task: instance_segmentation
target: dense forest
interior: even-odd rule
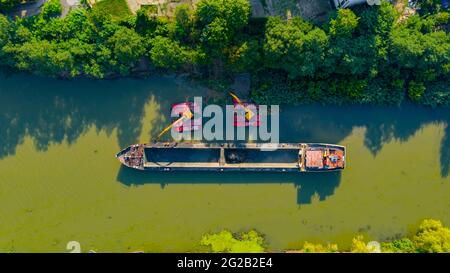
[[[251,95],[257,102],[278,103],[304,103],[317,102],[328,103],[399,104],[405,99],[420,104],[433,106],[450,105],[450,37],[447,33],[450,15],[441,9],[437,1],[419,1],[420,13],[404,18],[393,5],[385,1],[379,6],[361,6],[354,9],[343,9],[330,13],[326,21],[319,23],[309,22],[297,17],[285,18],[274,17],[264,18],[251,18],[249,0],[202,0],[194,8],[181,3],[171,17],[155,16],[146,9],[140,9],[136,15],[114,16],[99,6],[75,9],[62,19],[60,15],[62,8],[58,0],[51,0],[43,6],[40,15],[12,20],[0,13],[0,64],[8,69],[33,72],[37,74],[68,78],[80,76],[96,78],[135,75],[139,72],[155,73],[159,71],[167,72],[188,73],[194,77],[211,79],[216,82],[232,79],[234,75],[245,72],[251,75]],[[1,0],[0,10],[5,10],[16,2],[11,0]]]

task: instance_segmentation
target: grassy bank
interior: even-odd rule
[[[106,13],[111,15],[113,19],[118,20],[123,19],[132,14],[126,2],[126,0],[103,0],[94,4],[92,8],[97,9],[104,11]]]

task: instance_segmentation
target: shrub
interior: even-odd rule
[[[412,81],[409,84],[408,91],[408,95],[411,100],[415,102],[421,101],[420,100],[424,94],[426,89],[423,83],[419,82],[419,83]]]
[[[415,247],[413,242],[408,238],[401,238],[403,239],[395,240],[391,242],[382,243],[382,248],[383,252],[405,253],[411,253],[415,252]]]
[[[412,240],[416,248],[416,252],[427,253],[433,253],[450,252],[450,229],[443,226],[441,222],[437,220],[427,219],[422,222],[419,227],[417,233],[413,236]]]
[[[44,18],[49,19],[47,18],[55,17],[60,15],[62,11],[62,6],[60,2],[60,0],[50,0],[44,4],[42,8],[41,14],[43,17]]]
[[[207,234],[202,237],[200,245],[211,247],[211,252],[215,252],[240,253],[257,253],[264,252],[264,238],[254,230],[248,232],[235,235],[228,231],[225,230],[215,234]]]
[[[302,252],[307,253],[330,253],[338,252],[338,248],[337,244],[329,244],[325,246],[321,244],[314,244],[306,242],[305,242],[301,250]]]

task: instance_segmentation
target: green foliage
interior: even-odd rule
[[[174,14],[175,19],[173,25],[172,36],[176,39],[181,41],[184,40],[188,40],[188,38],[192,31],[193,23],[193,17],[191,9],[189,5],[187,4],[181,4],[176,7]]]
[[[178,4],[172,17],[158,16],[146,7],[141,8],[135,16],[131,14],[124,0],[106,0],[98,2],[92,9],[74,9],[64,18],[59,17],[61,6],[58,0],[52,0],[46,3],[41,14],[13,21],[0,14],[0,58],[2,65],[39,74],[63,77],[87,76],[97,78],[132,74],[136,65],[166,69],[193,73],[197,76],[223,82],[229,81],[235,73],[249,72],[252,78],[252,96],[255,101],[267,103],[326,103],[399,104],[405,99],[420,104],[434,106],[450,106],[449,74],[450,70],[450,37],[446,30],[450,17],[449,13],[442,11],[435,1],[421,1],[420,5],[424,15],[409,16],[406,20],[399,20],[399,15],[393,5],[384,0],[380,6],[361,6],[353,10],[343,9],[336,12],[322,25],[315,25],[296,17],[286,20],[272,17],[250,19],[250,5],[248,0],[202,0],[197,3],[195,11],[187,4]]]
[[[363,236],[359,235],[352,239],[352,241],[351,252],[356,253],[369,253],[373,252],[373,249],[370,249],[364,241],[364,240]]]
[[[401,253],[414,253],[415,251],[415,247],[413,242],[408,238],[402,238],[402,239],[391,241],[393,242],[386,242],[382,243],[382,252]]]
[[[75,10],[69,13],[66,18],[48,17],[49,13],[43,13],[38,16],[12,22],[11,38],[8,44],[3,47],[1,52],[6,58],[5,64],[20,70],[26,70],[41,74],[68,77],[72,77],[80,75],[86,75],[101,79],[107,75],[119,73],[123,75],[129,74],[135,62],[145,54],[146,49],[142,38],[133,30],[114,23],[110,15],[100,8],[91,10]]]
[[[414,235],[410,238],[403,238],[389,242],[382,243],[382,248],[383,252],[410,253],[446,253],[450,252],[450,230],[448,227],[444,227],[440,221],[431,219],[427,219],[422,221]]]
[[[215,18],[212,22],[205,27],[201,35],[200,40],[211,53],[217,55],[221,53],[228,45],[230,39],[229,32],[227,27],[226,20],[222,18]]]
[[[122,74],[128,74],[128,70],[131,65],[136,62],[141,57],[142,57],[145,51],[142,38],[133,30],[125,27],[121,27],[116,30],[113,36],[108,39],[108,43],[111,44],[111,48],[120,65],[119,69]]]
[[[202,45],[202,51],[206,53],[210,60],[212,60],[215,64],[214,68],[216,76],[221,68],[221,63],[225,57],[225,49],[234,45],[234,41],[239,40],[239,31],[241,30],[247,25],[250,13],[250,5],[248,0],[202,0],[197,4],[197,8],[195,13],[196,23],[196,32],[200,33],[199,40]]]
[[[126,2],[126,0],[102,0],[100,1],[95,3],[93,7],[93,10],[98,9],[102,10],[111,15],[113,19],[118,20],[125,18],[131,14],[131,12]]]
[[[197,4],[196,15],[197,19],[200,26],[204,26],[208,25],[213,22],[217,18],[221,18],[226,20],[227,28],[231,31],[236,31],[244,27],[247,23],[249,18],[250,12],[250,5],[248,0],[202,0]]]
[[[58,16],[61,14],[62,10],[62,6],[60,2],[60,0],[50,0],[46,2],[45,3],[42,8],[41,13],[42,17],[46,19],[48,19],[52,17]]]
[[[158,36],[153,39],[151,43],[152,47],[150,51],[150,58],[153,64],[158,67],[162,68],[173,69],[177,69],[184,64],[188,63],[188,51],[185,49],[177,42],[165,37]]]
[[[257,231],[252,230],[248,232],[235,235],[228,231],[225,230],[215,234],[207,234],[202,237],[200,244],[204,246],[209,246],[212,252],[229,253],[259,253],[264,252],[264,238],[256,232]]]
[[[408,95],[411,100],[417,102],[421,99],[425,92],[425,87],[423,83],[417,83],[413,81],[412,80],[409,84],[408,91]]]
[[[414,242],[417,252],[428,253],[433,253],[450,252],[450,228],[444,227],[440,221],[431,219],[427,219],[422,222],[419,227],[417,233],[413,236],[412,241]]]
[[[277,18],[270,18],[267,24],[266,37],[264,45],[264,54],[266,65],[271,68],[276,69],[281,69],[287,72],[289,77],[293,79],[302,76],[313,76],[323,62],[328,39],[324,31],[314,27],[310,24],[305,22],[299,18],[287,21]]]
[[[413,0],[412,2],[419,8],[419,12],[424,15],[434,13],[440,10],[441,6],[441,0]]]
[[[235,46],[229,48],[228,57],[229,55],[229,65],[230,69],[234,72],[243,72],[256,69],[261,63],[261,57],[259,45],[258,41],[253,39],[249,39],[251,40],[246,41],[239,45]]]
[[[430,219],[426,219],[421,222],[416,232],[409,237],[402,238],[388,242],[381,242],[381,252],[400,253],[450,253],[450,229],[442,225],[441,221]],[[246,233],[234,234],[228,231],[224,230],[218,233],[203,235],[199,245],[210,247],[211,252],[226,253],[232,253],[265,252],[265,245],[263,236],[252,230]],[[362,235],[358,235],[352,239],[352,243],[350,249],[345,249],[344,252],[363,253],[373,253],[379,251],[376,246],[366,243]],[[324,245],[305,242],[301,248],[294,252],[313,253],[318,253],[339,252],[337,244],[330,244]]]
[[[413,69],[412,73],[420,77],[425,76],[424,80],[435,80],[439,75],[448,74],[449,70],[450,54],[450,36],[442,31],[438,31],[424,34],[414,29],[402,27],[393,31],[391,41],[392,45],[391,49],[393,61],[403,68],[409,69]]]
[[[330,23],[330,29],[329,31],[331,35],[336,36],[345,36],[350,37],[358,25],[358,22],[359,18],[355,15],[353,11],[349,9],[339,9],[336,18],[331,20]]]
[[[305,242],[301,250],[299,250],[305,253],[333,253],[338,252],[338,246],[335,244],[329,244],[325,246],[321,244],[315,244],[307,242]]]
[[[137,11],[135,22],[135,28],[136,32],[145,37],[154,37],[160,35],[167,35],[168,32],[167,27],[168,22],[164,18],[156,16],[149,14],[145,8],[142,8]]]
[[[447,78],[446,80],[429,82],[426,87],[426,92],[423,97],[423,98],[420,103],[430,106],[435,107],[440,106],[444,106],[449,105],[450,99],[450,94],[449,89],[450,83],[450,79]]]
[[[0,48],[1,48],[9,42],[10,38],[9,32],[10,26],[11,25],[8,19],[4,15],[0,14]],[[1,55],[1,50],[0,53]]]

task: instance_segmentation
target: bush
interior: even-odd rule
[[[324,246],[321,244],[314,244],[306,242],[305,242],[301,250],[302,252],[307,253],[333,253],[338,252],[338,246],[335,244],[329,244],[325,246]]]
[[[426,89],[423,83],[419,82],[419,83],[412,81],[409,84],[408,91],[408,95],[411,100],[415,102],[421,101],[420,100],[424,94]]]
[[[435,253],[450,252],[450,229],[443,226],[441,222],[437,220],[428,219],[423,221],[420,225],[417,232],[413,237],[412,240],[415,246],[417,252],[426,253]]]
[[[393,242],[382,243],[382,248],[383,252],[404,253],[413,253],[416,251],[414,243],[408,238],[402,238],[402,239],[391,241]]]
[[[43,18],[49,19],[49,18],[58,16],[61,14],[62,10],[62,6],[60,2],[60,0],[50,0],[44,4],[42,8],[41,14]]]
[[[426,87],[426,91],[421,102],[425,105],[432,106],[432,107],[443,106],[449,106],[450,104],[450,91],[449,93],[450,80],[446,80],[448,81],[439,81],[428,83]]]
[[[153,64],[157,67],[169,69],[177,69],[188,62],[188,54],[187,50],[181,47],[179,43],[168,38],[160,36],[156,36],[158,37],[153,38],[151,42],[150,58]]]
[[[215,234],[207,234],[202,237],[200,244],[204,246],[209,246],[212,252],[229,253],[259,253],[264,252],[264,238],[255,231],[253,230],[239,234],[234,235],[230,232],[225,230]]]
[[[358,236],[352,239],[352,241],[351,252],[356,253],[370,253],[374,251],[368,247],[367,248],[367,244],[364,241],[364,240],[363,236],[359,235]]]

